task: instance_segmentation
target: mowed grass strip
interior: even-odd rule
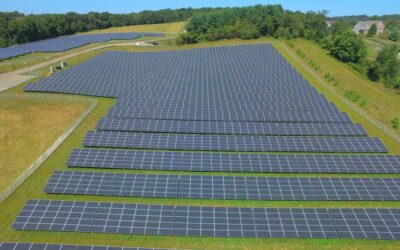
[[[32,94],[27,95],[23,94],[16,94],[9,96],[0,95],[0,173],[0,190],[2,190],[21,174],[42,154],[55,142],[57,138],[69,128],[81,113],[89,107],[90,102],[82,100],[77,101],[76,98],[71,100],[67,97],[53,98],[48,98],[44,95],[36,96]]]
[[[135,25],[118,27],[114,27],[105,29],[89,31],[90,32],[79,33],[82,34],[89,34],[108,33],[129,32],[157,32],[169,34],[177,34],[183,32],[184,29],[187,22],[183,21],[179,22],[166,23],[158,24],[153,24]]]

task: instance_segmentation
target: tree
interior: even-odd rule
[[[332,25],[330,29],[330,33],[334,36],[348,32],[352,30],[352,26],[350,22],[344,21],[341,20],[333,24]]]
[[[339,60],[346,63],[348,62],[361,64],[365,61],[367,53],[367,49],[363,41],[357,35],[352,32],[346,32],[336,36],[332,45],[331,52],[332,55]]]
[[[368,32],[368,36],[373,36],[377,34],[377,28],[376,24],[372,24],[372,25],[369,30]]]
[[[198,40],[197,36],[188,32],[189,33],[184,33],[177,37],[176,42],[178,45],[185,44],[193,44],[198,42]]]
[[[240,36],[240,38],[245,39],[254,39],[259,37],[260,35],[260,33],[256,26],[252,24],[249,22],[240,22],[239,27],[238,25],[237,30]]]
[[[370,69],[368,75],[370,79],[376,81],[381,80],[388,86],[394,87],[398,87],[399,83],[397,78],[399,75],[400,67],[400,63],[398,59],[398,49],[396,45],[391,45],[393,46],[388,46],[381,50],[378,54],[376,60],[373,65]]]
[[[390,34],[389,39],[395,42],[397,42],[399,39],[399,32],[396,28],[395,30],[392,30]]]

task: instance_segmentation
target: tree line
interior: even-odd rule
[[[79,14],[72,12],[64,14],[49,14],[27,15],[17,12],[0,12],[0,47],[5,47],[28,42],[61,36],[98,29],[103,29],[113,27],[132,25],[165,23],[179,21],[187,21],[195,12],[205,12],[211,10],[209,8],[194,9],[190,8],[175,9],[177,10],[166,9],[155,11],[143,11],[138,13],[122,14],[113,14],[106,12],[99,13],[95,12],[91,12],[86,14]]]
[[[262,36],[273,36],[279,38],[304,38],[317,41],[323,38],[326,33],[325,17],[324,13],[309,12],[305,13],[288,11],[283,9],[281,5],[256,5],[256,6],[236,8],[228,8],[198,13],[194,13],[187,25],[187,33],[181,35],[176,42],[181,43],[194,43],[200,40],[206,40],[210,41],[235,38],[252,39]]]

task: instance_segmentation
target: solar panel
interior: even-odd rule
[[[94,172],[59,171],[55,170],[44,191],[48,193],[80,194],[93,195],[120,196],[158,197],[165,198],[176,198],[178,191],[178,175],[160,175],[138,174],[126,174]]]
[[[99,203],[96,215],[93,221],[91,232],[100,233],[136,234],[153,235],[172,235],[174,224],[174,207],[166,205],[129,204],[125,203]]]
[[[76,250],[78,246],[74,245],[55,244],[41,243],[22,243],[10,242],[6,242],[4,243],[0,243],[0,250]]]
[[[108,246],[86,245],[71,245],[61,244],[39,243],[30,243],[8,242],[0,243],[0,250],[161,250],[163,249],[147,248],[142,248],[122,247]]]
[[[139,132],[156,132],[179,133],[210,134],[227,134],[250,135],[280,135],[284,136],[301,135],[309,136],[313,135],[332,136],[367,136],[366,132],[359,124],[345,123],[335,123],[331,124],[325,123],[285,123],[263,122],[238,122],[216,121],[190,121],[168,120],[156,120],[134,119],[112,118],[101,118],[97,126],[97,130],[114,131]]]
[[[37,200],[29,200],[21,211],[19,215],[14,222],[12,226],[13,229],[26,230],[64,231],[79,232],[90,232],[97,208],[97,203],[93,202],[63,201]]]
[[[153,149],[197,150],[212,151],[272,152],[356,152],[365,153],[369,152],[382,153],[388,152],[386,148],[380,140],[376,138],[358,137],[288,137],[229,135],[204,135],[182,134],[146,133],[136,133],[105,131],[91,131],[87,133],[84,141],[84,145],[90,147],[132,148]]]
[[[140,174],[116,174],[96,172],[55,171],[48,183],[44,191],[48,193],[75,194],[85,194],[114,196],[178,198],[201,199],[246,200],[400,200],[400,179],[394,178],[318,178],[296,177],[263,177],[241,176],[176,175]]]
[[[74,149],[67,162],[68,166],[73,167],[96,168],[127,169],[159,170],[180,171],[221,172],[269,172],[292,173],[400,173],[400,156],[390,155],[356,155],[300,154],[248,154],[197,152],[150,151],[105,149]]]
[[[129,33],[114,33],[96,34],[76,35],[66,36],[54,38],[33,42],[26,43],[12,47],[0,48],[0,60],[25,54],[37,52],[61,52],[90,43],[94,43],[105,42],[111,40],[127,40],[136,39],[142,36],[160,36],[163,34],[157,33],[135,33],[131,32]]]
[[[399,222],[400,216],[400,209],[369,209],[359,208],[357,209],[330,209],[330,215],[332,220],[335,225],[336,230],[340,238],[375,239],[391,239],[400,240],[400,226]]]
[[[193,236],[224,237],[256,237],[253,216],[252,208],[222,207],[205,207],[183,206],[178,206],[175,210],[174,235]]]
[[[337,208],[327,209],[301,208],[250,208],[228,207],[173,206],[165,205],[153,205],[118,203],[89,203],[96,211],[95,216],[87,220],[92,222],[88,232],[101,233],[159,235],[225,237],[314,238],[400,239],[400,209]],[[52,201],[35,200],[28,201],[11,228],[22,230],[38,230],[61,231],[68,225],[64,218],[74,216],[71,212],[67,212],[68,204],[79,204],[79,202],[69,201]],[[43,204],[52,212],[42,217]],[[53,227],[45,226],[50,223],[54,225],[60,223],[61,226]],[[70,227],[75,231],[79,231],[78,227]]]
[[[257,237],[278,238],[338,238],[334,225],[331,220],[327,209],[301,208],[253,208],[253,214]]]

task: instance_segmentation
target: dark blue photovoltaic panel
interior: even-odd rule
[[[132,204],[122,203],[98,203],[97,212],[92,224],[91,232],[100,233],[136,234],[149,235],[173,235],[174,219],[174,206],[164,205]]]
[[[76,35],[66,36],[54,38],[33,42],[26,43],[12,47],[0,48],[0,60],[25,54],[37,52],[60,52],[68,50],[73,48],[82,46],[89,43],[96,43],[105,42],[111,40],[129,40],[136,39],[142,36],[162,36],[162,33],[105,33],[103,34],[94,34]]]
[[[288,238],[339,238],[370,239],[381,239],[400,240],[400,209],[339,208],[325,209],[303,208],[256,208],[222,207],[180,206],[119,203],[107,203],[39,200],[29,200],[12,225],[12,229],[23,230],[65,231],[67,227],[70,231],[83,232],[79,226],[86,225],[84,232],[128,234],[190,236],[227,237]],[[88,218],[84,217],[88,211],[83,212],[80,219],[76,219],[76,214],[89,207],[96,212]]]
[[[337,107],[332,103],[327,102],[323,100],[311,102],[312,101],[305,101],[293,95],[293,99],[287,100],[283,100],[280,98],[275,97],[259,101],[251,100],[246,100],[246,102],[234,100],[204,99],[206,100],[176,99],[154,99],[140,98],[140,97],[132,99],[128,98],[119,99],[117,105],[114,107],[123,108],[133,108],[139,106],[143,108],[174,109],[174,108],[185,107],[192,110],[196,108],[199,110],[215,109],[226,110],[233,110],[233,109],[246,111],[255,110],[318,110],[328,112],[334,112],[338,111]]]
[[[101,195],[113,196],[148,197],[177,198],[203,199],[244,200],[400,200],[400,179],[396,178],[336,178],[276,177],[227,176],[189,175],[168,175],[146,174],[118,174],[98,172],[55,171],[48,183],[44,191],[48,193]]]
[[[55,171],[52,177],[49,181],[44,191],[48,193],[80,194],[93,195],[118,196],[128,196],[170,198],[177,198],[179,178],[177,175],[159,175],[137,174],[120,174],[96,172],[82,172],[60,171]]]
[[[291,154],[248,154],[197,152],[152,151],[103,149],[89,149],[74,149],[67,162],[68,166],[73,167],[96,168],[135,169],[152,170],[185,171],[212,172],[269,172],[292,173],[400,173],[400,156],[388,155],[353,155]]]
[[[266,111],[263,110],[259,111],[256,110],[248,111],[233,110],[227,111],[209,110],[201,111],[192,110],[184,108],[177,110],[144,109],[138,108],[136,109],[112,107],[108,112],[107,116],[110,117],[129,118],[150,119],[186,120],[207,121],[243,121],[266,122],[304,122],[309,123],[313,122],[320,123],[350,123],[351,121],[346,113],[337,112],[327,113],[319,111],[276,111],[278,110]]]
[[[369,152],[382,153],[388,152],[386,148],[380,140],[376,138],[358,137],[294,137],[231,135],[204,135],[182,134],[148,133],[137,133],[106,131],[91,131],[87,133],[84,141],[84,145],[90,147],[132,148],[151,149],[197,150],[210,151],[220,151],[267,152],[359,152],[365,153]]]
[[[28,230],[63,231],[80,232],[90,232],[94,218],[96,214],[98,204],[94,202],[63,201],[62,201],[30,200],[29,199],[14,222],[12,226],[13,229]]]
[[[0,250],[161,250],[163,249],[148,248],[123,247],[108,246],[88,245],[71,245],[61,244],[39,243],[27,243],[7,242],[0,242]]]
[[[116,118],[102,118],[97,125],[97,130],[116,131],[139,132],[155,132],[178,133],[209,134],[227,134],[250,135],[280,135],[284,136],[291,135],[302,135],[309,136],[313,135],[332,136],[367,136],[366,132],[360,124],[344,123],[335,123],[331,124],[325,123],[295,123],[261,122],[238,122],[216,121],[193,121],[159,120],[132,119]]]
[[[329,213],[333,223],[340,238],[369,239],[373,239],[400,240],[400,209],[358,208],[352,209],[329,209]]]
[[[299,208],[253,208],[253,215],[256,233],[258,238],[328,238],[338,238],[338,237],[334,224],[331,220],[327,209]]]

